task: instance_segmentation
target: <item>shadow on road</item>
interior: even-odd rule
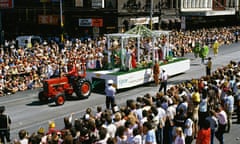
[[[34,101],[28,104],[25,105],[30,106],[35,106],[44,105],[48,103],[44,103],[39,101]]]
[[[202,64],[198,63],[191,63],[190,66],[200,66]]]

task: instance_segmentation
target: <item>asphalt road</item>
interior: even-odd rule
[[[105,108],[104,102],[106,97],[102,94],[94,93],[87,99],[81,100],[76,100],[72,99],[65,102],[64,106],[55,106],[55,103],[43,104],[39,103],[37,96],[40,89],[31,90],[15,93],[17,94],[1,97],[0,98],[0,105],[4,105],[6,107],[6,111],[10,116],[12,120],[11,131],[11,139],[18,138],[17,132],[22,129],[26,129],[30,134],[37,131],[39,127],[43,127],[47,129],[49,121],[54,120],[58,129],[63,128],[63,117],[67,116],[72,113],[74,113],[73,118],[78,118],[83,116],[83,114],[88,107],[92,108],[95,112],[97,106],[102,106]],[[224,65],[228,64],[230,60],[240,61],[240,43],[235,43],[229,46],[224,46],[220,47],[218,57],[213,57],[212,49],[211,48],[209,56],[212,56],[213,66],[213,70]],[[189,80],[193,78],[198,78],[205,74],[205,66],[200,64],[200,58],[195,59],[193,54],[188,54],[184,57],[191,59],[191,68],[184,73],[170,78],[169,81],[169,85],[175,84],[185,80]],[[153,86],[151,82],[150,84],[143,85],[119,92],[116,97],[117,104],[125,104],[127,99],[134,99],[139,96],[143,96],[144,94],[149,93],[153,95],[158,91],[158,87]],[[240,137],[240,125],[235,124],[235,116],[233,122],[234,123],[230,133],[225,135],[225,142],[233,144],[240,144],[240,140],[237,140],[237,137]]]

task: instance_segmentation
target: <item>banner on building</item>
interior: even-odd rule
[[[134,25],[143,24],[149,24],[151,19],[148,17],[144,17],[140,18],[131,18],[130,20]],[[152,24],[157,23],[159,22],[159,18],[157,17],[153,17],[152,20]]]
[[[14,5],[14,1],[12,0],[0,0],[0,9],[14,8],[13,7]]]
[[[56,15],[39,15],[38,18],[38,23],[41,24],[58,25],[60,24],[60,16]]]

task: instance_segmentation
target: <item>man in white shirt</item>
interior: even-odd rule
[[[230,128],[232,124],[232,115],[234,111],[234,98],[232,94],[232,90],[230,88],[227,92],[227,96],[225,100],[225,108],[227,115],[228,120],[227,125],[227,132],[230,132]]]
[[[115,103],[116,88],[114,87],[113,86],[114,81],[112,80],[108,80],[107,83],[107,85],[105,89],[106,97],[106,108],[109,109],[110,108],[110,104],[111,106],[112,111]]]
[[[161,74],[160,75],[160,85],[159,92],[163,91],[161,90],[164,89],[164,93],[166,96],[167,88],[167,84],[168,76],[167,72],[163,69]]]
[[[107,133],[109,136],[109,137],[114,138],[116,133],[117,129],[116,125],[113,123],[112,122],[112,118],[109,116],[108,115],[106,119],[107,123],[106,125]]]
[[[193,123],[194,125],[192,118],[192,112],[188,112],[187,114],[187,118],[184,124],[185,124],[184,132],[185,136],[185,143],[187,144],[191,144],[193,140]]]
[[[164,135],[163,132],[165,126],[166,118],[166,112],[161,106],[161,104],[159,100],[156,105],[157,105],[157,109],[158,113],[157,115],[159,122],[157,127],[156,134],[157,142],[161,144],[163,144],[163,138],[164,140],[163,135]]]

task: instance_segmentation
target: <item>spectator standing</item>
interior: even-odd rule
[[[107,129],[103,127],[100,127],[99,130],[98,134],[99,132],[99,139],[93,144],[101,144],[106,143],[108,138],[107,133]]]
[[[164,130],[164,143],[173,143],[174,139],[173,137],[174,123],[174,118],[176,115],[176,109],[178,104],[176,103],[178,103],[176,99],[175,98],[171,98],[173,102],[173,103],[170,104],[166,111],[166,118]]]
[[[235,36],[235,41],[237,44],[238,40],[239,32],[237,29],[234,34]]]
[[[188,112],[186,121],[185,122],[184,135],[185,133],[185,143],[187,144],[191,144],[193,140],[193,128],[194,124],[192,118],[192,112]]]
[[[232,94],[232,90],[230,88],[227,92],[227,96],[225,100],[225,108],[227,115],[227,128],[226,132],[230,132],[230,128],[232,124],[232,116],[234,109],[234,98]]]
[[[123,126],[119,126],[117,129],[116,134],[116,138],[117,144],[126,144],[128,139],[127,140],[127,135],[123,132],[125,132],[125,127]]]
[[[193,114],[194,130],[194,137],[196,137],[198,131],[199,115],[199,106],[200,102],[201,98],[200,100],[200,95],[198,87],[194,87],[194,92],[192,94],[192,98],[191,96],[193,105],[193,109],[192,112],[193,110]]]
[[[41,138],[41,143],[44,143],[42,144],[47,143],[47,135],[45,135],[45,131],[43,127],[40,127],[37,132],[37,136]]]
[[[161,106],[160,100],[158,100],[158,102],[156,104],[158,113],[157,114],[158,120],[159,118],[159,123],[156,130],[157,141],[159,144],[163,144],[164,136],[164,130],[166,119],[166,113],[165,108],[164,110]]]
[[[117,128],[115,124],[114,124],[111,116],[109,115],[107,116],[106,117],[106,125],[107,133],[109,137],[114,138],[115,136],[115,135]]]
[[[149,121],[148,121],[144,123],[143,126],[143,133],[146,135],[145,140],[145,144],[156,144],[157,143],[156,138],[155,131],[152,125],[154,125]]]
[[[240,123],[240,84],[237,85],[238,89],[236,96],[237,98],[237,103],[236,101],[237,105],[237,123]]]
[[[161,90],[164,89],[164,94],[166,95],[167,90],[167,86],[168,76],[167,72],[163,69],[161,74],[160,77],[160,85],[159,92],[163,91]]]
[[[20,141],[19,139],[20,144],[28,144],[29,140],[28,133],[25,129],[21,129],[23,130],[20,130],[18,134],[19,136],[19,137]]]
[[[1,137],[0,141],[1,139],[0,143],[5,143],[5,139],[6,137],[6,141],[9,142],[10,142],[10,129],[11,121],[10,117],[6,114],[4,114],[5,108],[5,106],[0,106],[0,139]]]
[[[112,111],[115,103],[116,88],[114,87],[113,86],[113,82],[114,84],[113,80],[108,80],[107,83],[107,85],[105,89],[106,97],[106,108],[109,109],[110,108],[110,104],[112,109]]]
[[[50,121],[49,124],[47,135],[52,135],[52,133],[56,133],[59,132],[57,133],[61,132],[57,129],[56,130],[56,125],[54,121]]]
[[[214,113],[211,109],[211,111],[209,111],[209,116],[205,119],[208,120],[210,124],[211,134],[211,144],[214,144],[215,131],[216,131],[218,125],[218,121],[216,117],[215,118]]]
[[[209,76],[211,75],[212,63],[211,57],[209,57],[206,65],[206,75]]]
[[[176,130],[176,137],[174,141],[174,144],[185,144],[185,137],[183,131],[181,127],[177,127]]]
[[[227,115],[222,106],[221,105],[219,106],[218,107],[216,111],[216,114],[215,114],[217,118],[219,123],[218,128],[215,134],[216,138],[219,140],[220,144],[224,144],[224,135],[227,123]]]
[[[204,124],[202,128],[200,128],[200,131],[199,129],[197,137],[196,141],[196,144],[210,144],[211,131],[210,130],[210,125],[209,121],[205,120],[204,120],[203,124],[204,122]]]
[[[204,125],[204,121],[208,115],[208,101],[207,92],[206,94],[207,90],[205,87],[202,92],[202,96],[199,106],[199,124],[200,128]]]
[[[131,141],[128,143],[137,144],[142,144],[142,138],[139,128],[134,128],[133,131],[133,137]]]

